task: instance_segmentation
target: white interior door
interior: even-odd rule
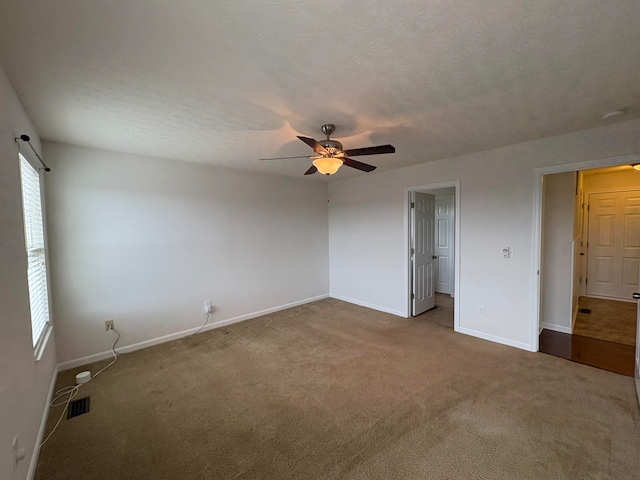
[[[454,276],[453,272],[454,232],[454,195],[447,195],[435,197],[435,240],[434,251],[437,258],[435,266],[436,273],[435,290],[436,292],[453,295],[453,280]]]
[[[637,288],[640,263],[640,191],[628,191],[624,192],[596,193],[589,195],[587,254],[587,280],[586,289],[588,295],[603,296],[628,300]]]
[[[415,316],[435,307],[434,280],[435,273],[434,268],[435,259],[434,250],[434,233],[435,199],[434,195],[417,192],[412,192],[412,206],[411,210],[412,226],[411,234],[412,242],[412,309]]]

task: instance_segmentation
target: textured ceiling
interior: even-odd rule
[[[321,137],[320,124],[336,123],[335,137],[348,148],[390,143],[396,146],[397,154],[359,158],[384,170],[584,129],[640,116],[640,1],[636,0],[466,0],[246,0],[64,1],[0,0],[0,60],[43,139],[120,151],[299,176],[309,167],[307,159],[258,162],[261,157],[305,155],[312,151],[294,135]],[[603,122],[603,112],[625,107],[629,114]],[[345,167],[335,177],[363,174]]]

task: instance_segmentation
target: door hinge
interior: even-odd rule
[[[590,206],[591,205],[587,204],[587,211],[590,211]]]
[[[411,208],[415,208],[415,202],[411,202],[410,207]]]
[[[588,278],[585,278],[585,285],[588,284]]]
[[[415,253],[415,249],[413,248],[411,248],[411,254],[414,255]]]
[[[411,298],[412,300],[415,299],[415,296],[413,292],[411,295]]]

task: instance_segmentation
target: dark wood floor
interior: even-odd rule
[[[544,329],[540,335],[539,351],[566,359],[628,376],[634,376],[635,347],[628,345],[577,335],[566,334]]]
[[[581,296],[579,300],[579,310],[573,330],[573,335],[544,329],[540,336],[539,351],[581,363],[617,373],[630,376],[634,376],[636,332],[637,315],[635,303],[621,301],[613,299],[594,298]]]

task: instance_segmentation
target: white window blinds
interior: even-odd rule
[[[47,279],[42,208],[39,174],[21,154],[20,156],[21,174],[26,247],[28,262],[28,268],[27,272],[31,314],[33,347],[37,347],[49,321],[49,312]]]

